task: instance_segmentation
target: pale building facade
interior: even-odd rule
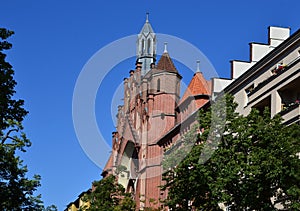
[[[300,30],[290,36],[290,28],[274,27],[269,27],[269,44],[250,43],[250,61],[248,62],[234,60],[232,62],[231,79],[213,79],[213,93],[223,92],[232,94],[238,104],[237,111],[244,115],[249,114],[251,108],[256,108],[261,111],[266,107],[270,108],[271,116],[281,113],[285,124],[290,124],[299,122],[300,108],[299,106],[300,94]]]
[[[253,107],[263,112],[266,107],[271,111],[271,117],[278,114],[282,116],[283,120],[283,124],[287,125],[300,123],[300,29],[290,36],[290,29],[279,27],[269,27],[269,44],[250,43],[250,62],[231,60],[231,79],[220,79],[216,78],[212,79],[213,86],[212,87],[213,98],[216,98],[219,94],[228,93],[232,94],[238,105],[237,112],[243,115],[248,115]],[[272,197],[272,201],[277,209],[283,209],[283,207],[277,199]],[[223,206],[223,210],[230,210],[230,207]]]

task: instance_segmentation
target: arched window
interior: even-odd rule
[[[145,48],[145,41],[146,40],[142,39],[141,48],[142,54],[144,54]]]
[[[151,46],[151,41],[152,40],[148,39],[147,44],[147,54],[149,55],[150,54]]]
[[[158,79],[157,82],[157,92],[160,92],[160,79]]]

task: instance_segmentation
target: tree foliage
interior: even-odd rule
[[[263,114],[253,108],[249,116],[242,116],[235,112],[236,106],[232,97],[226,96],[206,111],[200,110],[197,127],[201,133],[192,132],[185,137],[189,143],[194,143],[192,150],[177,166],[172,168],[164,174],[165,185],[162,189],[168,189],[168,199],[164,202],[173,210],[217,210],[223,205],[231,206],[232,210],[276,210],[280,207],[285,209],[300,210],[300,166],[299,159],[300,145],[299,141],[300,135],[300,128],[298,124],[287,126],[283,124],[280,116],[271,117],[270,113],[267,108]],[[167,161],[172,160],[170,156]]]
[[[7,40],[13,33],[13,32],[0,27],[0,210],[42,210],[43,206],[41,203],[40,196],[34,196],[34,192],[40,185],[40,176],[35,174],[31,180],[26,175],[28,171],[21,158],[16,154],[20,152],[26,152],[26,148],[32,144],[23,131],[22,121],[28,112],[23,108],[24,102],[23,100],[18,100],[14,98],[16,81],[13,79],[14,71],[11,66],[6,60],[6,54],[2,51],[9,50],[12,46]]]
[[[49,205],[51,206],[47,206],[44,210],[45,211],[58,211],[57,207],[54,205]]]
[[[84,197],[84,201],[89,202],[89,206],[85,205],[86,206],[81,208],[82,210],[93,211],[103,210],[108,211],[112,211],[135,210],[135,204],[130,193],[125,193],[124,187],[116,182],[115,176],[109,174],[109,176],[99,181],[93,182],[93,191],[89,194]]]

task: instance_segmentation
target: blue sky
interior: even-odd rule
[[[37,173],[42,176],[42,187],[37,191],[43,195],[43,199],[46,205],[55,204],[61,210],[80,193],[90,187],[92,181],[100,179],[101,169],[88,158],[80,146],[73,126],[72,113],[72,102],[73,92],[77,78],[86,62],[100,49],[110,43],[123,37],[138,33],[145,22],[145,13],[150,11],[150,20],[155,32],[167,34],[179,37],[191,43],[200,49],[208,58],[214,66],[220,77],[229,77],[230,69],[229,61],[234,59],[249,60],[249,42],[267,43],[267,27],[271,25],[278,26],[291,27],[292,33],[300,28],[300,20],[298,16],[300,5],[299,0],[247,1],[200,1],[196,0],[184,1],[155,1],[145,0],[119,1],[115,0],[107,1],[92,0],[86,1],[31,0],[25,1],[11,0],[1,2],[0,27],[5,27],[15,31],[15,35],[9,40],[13,43],[13,49],[8,52],[8,60],[13,65],[16,72],[15,77],[18,83],[16,96],[25,100],[25,106],[30,112],[24,123],[26,131],[34,145],[22,157],[29,168],[30,174]],[[110,105],[113,92],[128,74],[129,70],[134,68],[134,62],[130,60],[121,63],[107,76],[97,95],[96,106],[97,121],[105,139],[110,142],[111,132],[115,130],[110,111]],[[188,83],[192,76],[191,72],[183,70],[184,82]],[[179,64],[178,71],[185,68]]]

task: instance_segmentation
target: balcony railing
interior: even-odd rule
[[[282,74],[291,68],[295,65],[300,61],[300,57],[297,57],[296,59],[291,62],[287,65],[280,65],[277,67],[272,71],[273,75],[268,78],[260,83],[255,87],[247,92],[248,96],[250,96],[255,93],[260,89],[269,83]]]
[[[298,100],[294,101],[296,102],[291,103],[286,106],[284,106],[281,112],[278,113],[282,116],[288,113],[296,108],[298,108],[300,104],[300,101]]]

